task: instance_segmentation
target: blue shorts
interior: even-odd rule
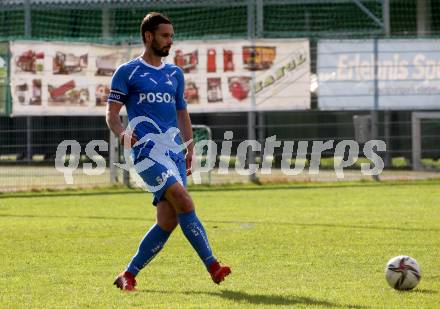
[[[173,158],[171,161],[175,164],[168,167],[162,164],[156,162],[150,161],[152,165],[145,169],[143,168],[139,171],[137,167],[139,162],[149,158],[145,156],[140,156],[139,158],[134,160],[135,167],[140,177],[141,177],[148,188],[153,194],[153,199],[152,204],[157,206],[158,202],[164,200],[164,195],[167,189],[173,184],[177,182],[180,182],[182,186],[186,187],[187,182],[186,169],[186,161],[182,158]]]

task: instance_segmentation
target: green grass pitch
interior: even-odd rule
[[[221,187],[195,189],[191,191],[199,217],[203,221],[215,253],[222,261],[231,265],[233,272],[220,287],[214,284],[179,229],[174,232],[164,249],[138,277],[138,292],[130,294],[122,293],[112,285],[114,278],[125,266],[137,248],[139,240],[154,221],[155,210],[150,204],[150,195],[146,192],[122,190],[68,192],[53,193],[0,194],[0,308],[229,308],[233,307],[342,308],[438,308],[440,303],[440,181],[405,183],[369,183],[311,184]],[[422,280],[415,290],[408,292],[398,292],[388,287],[384,277],[384,267],[389,258],[401,254],[410,255],[417,259],[422,269]]]

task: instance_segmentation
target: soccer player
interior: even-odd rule
[[[162,14],[153,12],[146,15],[141,24],[140,30],[145,49],[142,55],[120,66],[113,75],[106,113],[107,126],[119,137],[121,144],[131,147],[131,154],[137,171],[147,186],[153,189],[153,203],[157,210],[157,221],[144,236],[137,251],[125,270],[117,276],[114,284],[121,289],[127,291],[134,291],[136,284],[135,277],[157,254],[163,247],[173,230],[179,224],[183,233],[199,256],[215,283],[219,284],[231,271],[229,267],[219,263],[213,254],[204,227],[196,215],[193,201],[185,188],[187,175],[190,171],[193,149],[191,121],[187,111],[184,96],[184,78],[182,70],[176,65],[162,63],[162,57],[168,56],[173,40],[174,31],[171,21]],[[118,115],[123,105],[126,108],[129,120],[137,124],[133,130],[125,130]],[[186,142],[186,156],[174,146],[183,144],[181,138]]]

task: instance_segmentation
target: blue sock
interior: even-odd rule
[[[179,223],[184,234],[195,250],[205,265],[208,270],[210,266],[214,262],[216,262],[216,258],[213,256],[204,227],[197,217],[194,210],[187,213],[183,213],[178,215]]]
[[[157,254],[163,247],[165,243],[168,239],[171,233],[164,230],[156,223],[151,228],[145,235],[140,244],[138,250],[135,255],[132,259],[128,266],[126,270],[134,275],[137,275],[141,269],[145,267]]]

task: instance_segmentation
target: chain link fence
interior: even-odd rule
[[[440,33],[440,0],[422,1],[351,1],[234,0],[223,3],[216,1],[151,1],[146,4],[139,1],[120,1],[116,0],[94,1],[5,0],[0,3],[0,40],[30,39],[121,44],[140,43],[139,24],[146,12],[155,10],[166,13],[174,21],[177,40],[194,39],[275,38],[308,38],[310,42],[311,72],[313,80],[317,74],[318,40],[325,38],[347,39],[437,37]],[[362,143],[362,136],[371,135],[373,117],[377,138],[386,141],[387,151],[380,154],[386,164],[382,179],[430,178],[439,176],[440,162],[440,119],[420,119],[419,145],[414,145],[412,113],[417,110],[416,102],[413,110],[400,110],[380,111],[373,115],[370,110],[348,111],[319,111],[316,89],[311,89],[311,111],[192,114],[192,124],[205,125],[212,131],[212,138],[220,148],[225,131],[233,131],[232,156],[242,141],[253,136],[263,145],[266,137],[276,135],[278,141],[325,141],[358,140]],[[110,136],[103,117],[0,117],[0,191],[60,188],[69,187],[60,171],[55,169],[56,148],[64,140],[78,140],[82,152],[77,169],[74,173],[74,187],[91,187],[127,183],[123,171],[111,172],[110,151],[98,151],[102,158],[89,158],[84,151],[90,140],[102,140],[110,146]],[[282,149],[276,147],[273,158],[273,174],[267,175],[256,173],[260,182],[337,180],[332,170],[334,152],[323,152],[320,175],[311,175],[307,171],[297,176],[286,176],[280,170]],[[253,179],[235,173],[235,161],[230,159],[231,172],[226,175],[219,174],[215,168],[203,183],[247,182]],[[95,167],[95,160],[106,160],[104,173],[93,176],[84,174],[84,165],[90,163]],[[359,164],[355,164],[346,173],[348,179],[371,179],[361,174]],[[416,146],[420,153],[417,167],[425,171],[414,171],[413,153]],[[259,164],[266,159],[260,152],[255,152],[255,161]],[[218,152],[216,168],[221,158]],[[308,149],[308,159],[312,150]]]
[[[119,184],[124,184],[124,171],[116,167],[113,175],[111,175],[110,147],[109,133],[103,117],[31,117],[31,136],[27,135],[26,118],[7,119],[8,125],[3,122],[0,131],[0,139],[2,143],[0,158],[0,187],[2,191],[81,187],[86,188]],[[379,138],[387,143],[387,151],[380,154],[385,164],[385,169],[380,178],[385,179],[407,179],[436,178],[440,177],[440,149],[437,144],[440,139],[440,119],[421,119],[421,170],[413,172],[412,151],[413,153],[411,111],[392,111],[379,113]],[[275,136],[280,142],[294,141],[296,146],[300,140],[309,143],[306,159],[310,160],[313,141],[324,141],[334,140],[334,145],[343,140],[356,140],[359,128],[354,119],[358,116],[369,116],[370,112],[326,111],[299,111],[295,112],[263,112],[259,114],[256,128],[258,141],[264,146],[266,137]],[[219,114],[192,114],[193,123],[206,125],[212,133],[212,139],[218,146],[215,168],[210,172],[202,174],[202,184],[221,184],[250,182],[250,178],[237,173],[235,169],[237,148],[247,137],[247,113],[221,113]],[[260,169],[256,176],[261,183],[299,181],[338,181],[334,169],[334,150],[323,151],[319,175],[310,174],[307,161],[303,172],[294,176],[285,175],[280,169],[283,149],[282,145],[275,148],[273,158],[263,158],[263,151],[255,151],[255,157]],[[81,146],[81,155],[77,169],[73,173],[73,184],[68,184],[62,171],[55,169],[55,160],[57,147],[62,141],[76,139]],[[225,131],[233,131],[231,154],[229,162],[230,169],[227,174],[218,174],[218,166],[221,159],[220,153]],[[345,170],[344,180],[371,179],[371,176],[364,176],[360,170],[360,163],[365,162],[363,154],[360,150],[358,162]],[[107,151],[98,151],[98,157],[89,157],[86,153],[86,145],[93,140],[102,140],[109,144]],[[105,170],[99,175],[87,175],[85,164],[90,163],[96,169],[96,161],[105,160]],[[261,173],[261,164],[264,159],[272,162],[272,172],[268,175]],[[293,148],[292,158],[296,156],[298,148]],[[132,174],[130,184],[135,185]],[[199,139],[206,139],[203,133]],[[122,162],[123,155],[118,152]],[[32,143],[27,144],[27,137]],[[292,169],[295,163],[292,159]],[[362,140],[360,144],[362,151]]]

